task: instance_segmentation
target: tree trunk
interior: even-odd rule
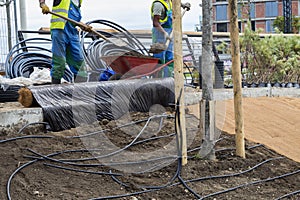
[[[231,49],[232,63],[233,80],[234,100],[235,123],[236,150],[236,154],[240,157],[245,158],[245,154],[244,131],[244,122],[243,118],[242,99],[241,73],[240,57],[239,38],[238,20],[237,15],[237,0],[229,0],[229,6],[230,28]]]
[[[200,115],[201,124],[203,124],[202,130],[203,138],[203,143],[202,148],[199,153],[201,157],[205,157],[209,159],[215,159],[214,144],[214,135],[215,125],[214,121],[215,113],[211,112],[211,108],[214,111],[214,103],[212,103],[213,97],[213,88],[212,69],[214,66],[212,50],[213,41],[212,36],[212,0],[204,0],[202,3],[203,18],[203,22],[202,51],[202,57],[201,55],[202,60],[201,64],[202,88],[202,99],[200,103],[201,110]]]

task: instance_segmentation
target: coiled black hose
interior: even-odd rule
[[[132,34],[123,27],[113,22],[106,20],[94,20],[86,23],[93,26],[102,25],[114,30],[113,33],[101,31],[102,34],[108,37],[115,37],[120,38],[128,44],[126,47],[120,47],[116,46],[111,43],[95,37],[92,37],[93,41],[89,43],[87,47],[85,47],[87,38],[90,34],[82,31],[81,38],[81,47],[84,53],[83,55],[89,70],[96,71],[101,71],[111,68],[99,58],[102,56],[121,54],[133,51],[145,55],[150,55],[144,45]],[[29,42],[36,41],[41,44],[47,42],[47,43],[51,42],[51,39],[43,38],[31,38],[20,41],[13,47],[7,56],[5,66],[6,76],[9,78],[24,77],[28,78],[33,71],[34,67],[51,69],[51,50],[36,45],[34,46],[25,46],[23,45]],[[73,74],[67,66],[63,77],[67,82],[72,82],[73,78]]]
[[[89,68],[96,71],[107,69],[111,69],[105,62],[100,59],[102,56],[115,55],[120,55],[125,53],[134,51],[144,55],[151,56],[143,44],[132,34],[123,27],[113,22],[106,20],[94,20],[86,23],[94,27],[101,25],[108,27],[115,30],[111,32],[99,31],[99,32],[109,38],[116,38],[121,39],[129,45],[121,47],[115,45],[109,42],[103,40],[102,38],[92,37],[93,41],[89,43],[86,48],[86,41],[90,34],[88,33],[82,33],[81,38],[81,44],[84,55],[85,60]]]
[[[10,51],[6,58],[5,67],[6,77],[10,78],[25,77],[29,78],[30,74],[34,71],[34,67],[41,68],[46,68],[51,69],[51,50],[40,46],[23,46],[24,43],[29,42],[36,41],[40,44],[47,42],[51,42],[51,40],[46,38],[30,38],[21,41],[15,45],[13,47]],[[71,82],[73,78],[73,74],[67,66],[63,77],[66,81]]]
[[[95,20],[87,22],[87,24],[91,25],[94,23],[102,24],[111,28],[118,32],[118,34],[111,34],[114,35],[116,37],[124,39],[126,38],[127,42],[131,48],[133,48],[143,54],[146,55],[150,56],[149,52],[148,51],[145,47],[136,37],[123,27],[111,21],[105,20]]]

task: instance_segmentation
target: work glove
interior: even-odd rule
[[[93,27],[86,24],[82,22],[78,22],[81,24],[79,26],[83,31],[90,32],[92,31]]]
[[[42,9],[42,13],[44,14],[48,14],[50,10],[48,6],[44,3],[41,3],[40,6]]]
[[[190,10],[191,6],[192,5],[188,2],[186,3],[181,3],[181,6],[182,8],[187,10],[188,12]]]

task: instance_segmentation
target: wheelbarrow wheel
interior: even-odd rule
[[[122,76],[122,74],[117,74],[119,73],[113,75],[108,79],[111,80],[120,80]]]

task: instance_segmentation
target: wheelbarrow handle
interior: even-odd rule
[[[91,32],[105,40],[114,44],[118,46],[126,46],[127,44],[123,41],[119,40],[117,41],[113,41],[108,38],[102,34],[97,31],[93,29],[91,29],[91,31],[89,32]],[[49,13],[56,16],[68,21],[78,26],[82,29],[83,29],[83,24],[80,22],[74,20],[70,18],[64,16],[60,14],[56,13],[52,11],[47,12]]]
[[[49,13],[56,16],[66,20],[72,23],[77,25],[78,26],[82,29],[82,24],[79,22],[70,18],[64,16],[60,14],[56,13],[52,11],[49,11]],[[95,29],[90,29],[92,30],[90,31],[94,33],[105,40],[109,40],[109,39],[100,33],[94,30]]]

